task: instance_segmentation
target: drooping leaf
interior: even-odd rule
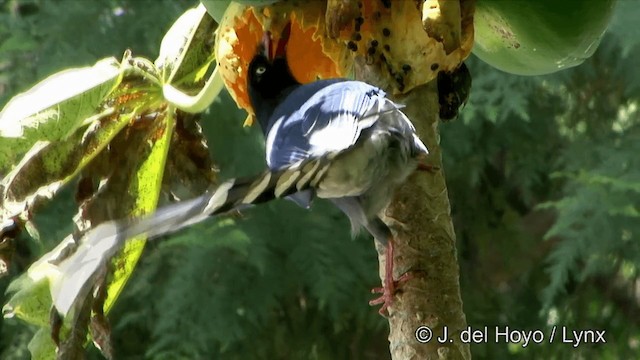
[[[157,67],[162,69],[164,82],[163,91],[166,100],[182,110],[191,113],[202,112],[208,107],[221,91],[224,85],[216,67],[203,84],[203,82],[214,59],[215,32],[217,25],[213,19],[206,11],[202,4],[198,7],[187,11],[178,19],[164,37],[161,45],[160,54],[155,63]]]
[[[199,122],[200,114],[195,115],[177,111],[175,131],[169,151],[167,164],[164,179],[164,186],[170,188],[172,194],[179,199],[186,199],[200,195],[212,187],[216,182],[218,170],[214,164],[210,154],[207,139]]]
[[[213,59],[213,52],[216,24],[212,17],[207,12],[202,4],[195,8],[188,10],[176,20],[164,37],[161,43],[159,55],[154,64],[163,71],[163,80],[167,83],[175,83],[179,81],[184,81],[187,75],[191,74],[191,84],[202,79],[202,74],[199,78],[192,75],[203,67],[206,69]]]
[[[122,172],[122,177],[115,176],[110,179],[101,193],[102,197],[90,199],[83,207],[82,214],[93,223],[99,223],[109,217],[109,208],[118,204],[119,217],[139,216],[152,212],[156,207],[161,187],[163,175],[174,123],[172,109],[168,109],[165,117],[140,133],[136,140],[137,146],[124,150],[131,152],[127,158],[131,163]],[[56,266],[62,277],[57,277],[52,280],[52,298],[57,311],[63,316],[75,311],[80,311],[86,297],[95,284],[97,277],[105,271],[113,255],[113,251],[86,251],[89,255],[94,254],[97,258],[85,259],[81,262],[70,262],[64,259]],[[114,272],[112,279],[108,286],[108,294],[104,307],[107,312],[119,294],[134,268],[144,247],[144,235],[128,242],[112,264]],[[105,239],[99,246],[109,247],[110,242]],[[86,244],[80,243],[80,250]]]
[[[135,216],[145,215],[154,211],[157,205],[161,189],[167,158],[175,123],[175,110],[169,106],[162,124],[158,129],[159,137],[155,139],[148,156],[140,165],[136,173],[136,180],[130,184],[128,193],[135,199],[135,206],[130,209],[130,215]],[[127,243],[122,252],[113,262],[114,272],[112,280],[108,286],[105,304],[105,313],[110,310],[132,273],[142,253],[145,242],[144,237],[139,237]]]

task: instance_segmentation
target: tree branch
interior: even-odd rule
[[[452,222],[439,142],[438,123],[439,106],[436,80],[412,90],[397,101],[407,106],[404,110],[416,127],[418,133],[430,151],[430,163],[437,171],[431,172],[416,172],[396,193],[394,199],[386,211],[386,222],[393,227],[395,234],[395,246],[394,272],[395,279],[407,272],[414,276],[402,285],[393,305],[389,308],[390,350],[393,359],[471,359],[469,344],[460,343],[459,334],[467,325],[461,301],[455,234]],[[356,61],[356,78],[386,88],[380,67],[368,66],[365,61]],[[457,18],[440,18],[439,26],[446,28],[451,23],[460,23],[460,4],[456,4],[458,11],[442,9],[443,16],[457,14]],[[446,47],[451,51],[460,46],[460,32],[454,29],[447,33]],[[429,342],[422,344],[416,338],[416,330],[422,326],[428,326],[434,335]],[[382,249],[378,249],[379,254],[380,276],[384,282],[385,260]],[[444,334],[445,326],[448,333],[448,340],[442,344],[435,340]]]
[[[438,128],[438,94],[434,82],[415,89],[401,101],[408,106],[405,111],[414,123],[420,136],[425,142],[430,152],[430,164],[440,170],[433,173],[418,172],[399,190],[386,214],[406,224],[396,237],[396,269],[416,273],[415,279],[406,283],[389,320],[391,329],[390,338],[393,359],[422,359],[435,358],[444,355],[452,359],[470,359],[469,345],[458,342],[454,335],[466,327],[466,320],[462,307],[459,283],[459,269],[457,258],[455,234],[451,218],[450,207],[441,159]],[[434,338],[424,346],[417,342],[414,336],[417,328],[425,324],[433,330]],[[439,344],[434,337],[442,335],[446,325],[453,343]]]
[[[421,138],[426,144],[430,152],[430,164],[439,170],[432,172],[416,172],[396,194],[386,213],[390,224],[395,231],[395,278],[408,271],[414,275],[412,279],[403,284],[394,304],[389,309],[390,349],[393,359],[434,359],[444,356],[450,359],[471,359],[469,344],[459,343],[458,333],[467,326],[462,307],[459,283],[459,269],[457,258],[455,234],[450,213],[450,206],[441,159],[438,128],[438,96],[436,84],[432,82],[414,89],[398,101],[408,106],[404,110],[416,127]],[[360,60],[356,67],[357,78],[375,84],[380,82],[380,75]],[[424,345],[415,339],[416,328],[428,325],[433,331],[433,339]],[[441,345],[436,341],[436,337],[442,336],[445,325],[452,341]],[[380,278],[384,280],[385,261],[382,249],[379,249]]]

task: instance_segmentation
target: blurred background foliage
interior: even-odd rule
[[[458,120],[440,125],[446,175],[457,235],[465,313],[471,327],[506,325],[513,329],[544,329],[554,325],[577,329],[606,329],[607,345],[531,344],[524,349],[520,344],[490,343],[471,346],[476,359],[553,358],[635,358],[640,352],[640,113],[640,66],[639,0],[620,0],[614,21],[595,55],[577,68],[546,76],[521,78],[494,70],[472,57],[467,62],[473,76],[472,97]],[[350,239],[347,219],[320,200],[311,211],[302,210],[288,201],[280,201],[198,225],[167,239],[149,244],[137,270],[111,315],[117,359],[214,359],[388,359],[386,320],[367,304],[370,288],[379,284],[376,255],[371,238]],[[194,0],[0,0],[0,106],[50,73],[69,67],[93,64],[96,60],[110,55],[119,58],[127,47],[137,55],[155,58],[163,34],[183,10],[196,4]],[[222,178],[253,174],[264,167],[262,140],[256,128],[241,127],[246,115],[224,93],[201,119]],[[12,271],[14,277],[70,231],[74,212],[73,191],[71,187],[37,214],[36,221],[43,239],[39,242],[23,237]],[[26,359],[33,329],[14,319],[0,319],[0,359]],[[6,302],[4,290],[12,278],[0,278],[0,302]],[[101,358],[95,349],[89,357]]]

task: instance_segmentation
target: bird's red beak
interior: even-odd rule
[[[262,55],[265,56],[270,62],[273,58],[272,57],[272,39],[271,32],[267,30],[267,31],[264,32],[261,43],[262,53],[263,51]]]
[[[270,60],[280,57],[286,57],[286,47],[289,40],[291,29],[291,24],[290,22],[285,25],[282,31],[276,47],[274,50],[273,43],[272,33],[268,30],[264,32],[261,44],[262,44],[263,54],[266,57]]]

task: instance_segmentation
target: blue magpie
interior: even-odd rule
[[[386,277],[382,288],[373,291],[382,293],[382,297],[371,301],[371,305],[384,303],[380,310],[382,315],[392,301],[396,285],[393,276],[393,243],[391,230],[378,215],[387,206],[394,191],[418,166],[422,158],[428,154],[427,148],[418,137],[412,124],[397,104],[387,98],[382,90],[363,82],[340,79],[322,80],[302,85],[292,76],[286,58],[286,44],[289,38],[286,27],[275,50],[270,33],[266,32],[248,68],[248,92],[257,120],[265,136],[267,170],[258,176],[246,179],[230,179],[200,197],[163,207],[148,217],[106,222],[87,232],[77,244],[75,252],[59,264],[62,275],[52,286],[54,305],[65,316],[82,295],[88,294],[98,274],[103,274],[107,262],[128,239],[143,234],[151,238],[169,233],[212,216],[281,197],[287,197],[303,207],[309,207],[314,197],[328,199],[349,217],[354,235],[362,226],[378,241],[386,246]]]
[[[380,310],[381,315],[392,301],[395,287],[393,276],[393,236],[388,226],[380,219],[379,214],[388,204],[394,191],[421,164],[419,159],[428,155],[428,150],[417,135],[413,125],[397,104],[387,98],[382,90],[363,82],[340,79],[320,80],[303,86],[291,75],[286,56],[286,44],[290,29],[287,25],[275,50],[269,32],[265,32],[257,53],[248,67],[248,87],[250,100],[258,122],[266,138],[266,159],[268,167],[273,171],[296,167],[297,162],[324,157],[330,161],[307,190],[300,190],[288,197],[303,207],[309,207],[311,199],[315,196],[328,199],[349,217],[354,235],[362,226],[378,241],[386,246],[386,266],[384,287],[375,291],[384,293],[380,298],[372,301],[371,305],[384,303]]]

